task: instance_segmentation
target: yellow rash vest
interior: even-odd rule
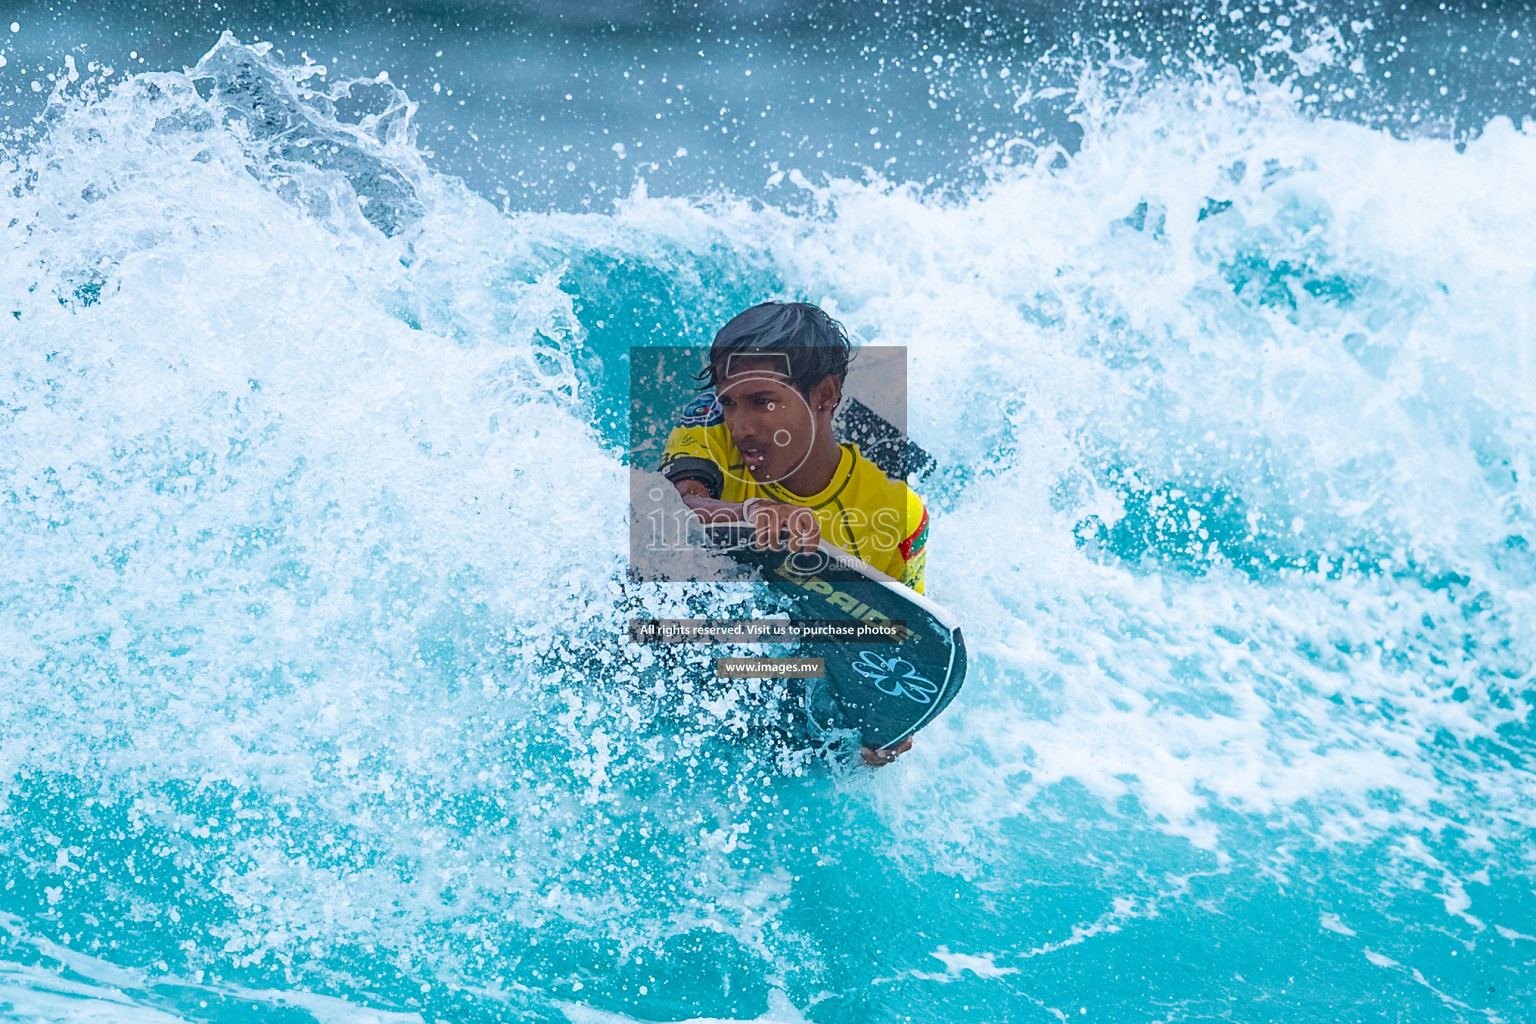
[[[675,484],[690,478],[704,483],[713,499],[739,503],[753,497],[811,508],[817,516],[823,538],[867,564],[923,594],[928,514],[919,496],[903,481],[891,480],[852,443],[841,443],[841,459],[829,485],[816,495],[800,496],[775,483],[759,483],[752,478],[728,431],[713,392],[702,392],[685,407],[664,448],[660,471]]]

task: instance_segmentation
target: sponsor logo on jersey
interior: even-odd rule
[[[929,524],[927,511],[925,507],[920,520],[910,536],[900,543],[899,550],[904,560],[910,561],[921,552],[925,547]]]
[[[682,411],[679,422],[681,426],[713,426],[723,422],[723,411],[713,391],[700,394],[691,400]]]

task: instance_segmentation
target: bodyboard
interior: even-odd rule
[[[795,553],[752,548],[753,530],[743,522],[710,526],[705,530],[711,545],[740,562],[756,567],[765,582],[793,600],[804,619],[877,622],[887,620],[905,624],[898,641],[802,644],[802,651],[825,660],[827,689],[842,714],[842,725],[857,730],[864,745],[881,749],[899,743],[931,722],[953,699],[964,681],[967,656],[957,619],[942,606],[823,540],[815,552]]]

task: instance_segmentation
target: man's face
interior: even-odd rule
[[[814,438],[815,420],[805,397],[790,384],[785,373],[785,360],[772,358],[732,357],[716,391],[725,424],[752,480],[761,483],[781,480],[795,471],[805,460]]]

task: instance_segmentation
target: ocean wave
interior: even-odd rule
[[[1132,63],[1086,70],[1059,101],[1082,133],[1076,147],[1021,142],[984,158],[984,181],[944,195],[898,180],[823,180],[788,172],[755,196],[630,194],[612,214],[510,212],[432,169],[411,136],[412,101],[385,78],[339,82],[226,36],[194,69],[60,84],[39,138],[6,148],[0,362],[0,667],[13,698],[0,707],[0,842],[8,868],[6,993],[17,1019],[127,1015],[104,975],[84,1003],[35,973],[81,956],[140,975],[130,1000],[144,1020],[214,1015],[152,984],[302,1011],[316,1019],[562,1017],[875,1019],[916,1004],[942,1020],[1072,1011],[1094,988],[1049,963],[1096,975],[1170,955],[1208,978],[1176,981],[1170,1001],[1316,1006],[1270,973],[1296,969],[1274,938],[1308,935],[1338,989],[1369,984],[1443,1019],[1509,1019],[1520,959],[1531,798],[1531,366],[1530,131],[1498,120],[1463,147],[1318,116],[1294,85],[1222,69],[1151,81]],[[620,644],[627,617],[756,612],[773,599],[751,590],[647,589],[625,580],[627,351],[632,344],[701,343],[736,308],[770,295],[821,302],[863,342],[908,346],[911,435],[936,455],[928,593],[962,612],[974,663],[965,693],[898,767],[873,776],[780,757],[752,742],[751,694],[692,682],[709,659]],[[1106,1013],[1145,1006],[1143,988],[1096,988]],[[1211,935],[1238,919],[1239,974]],[[1463,970],[1422,952],[1434,940],[1466,950]]]

